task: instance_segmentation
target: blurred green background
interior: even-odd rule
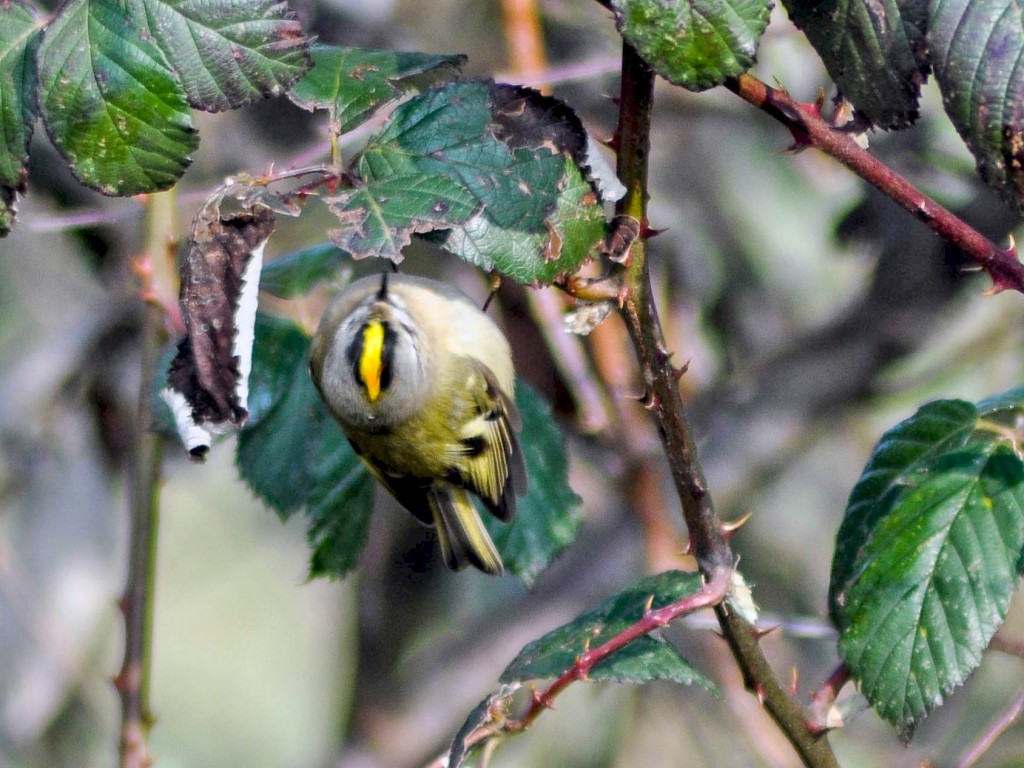
[[[667,231],[652,241],[654,275],[675,361],[690,361],[684,387],[714,497],[724,519],[753,516],[733,542],[767,622],[782,625],[764,644],[781,677],[796,669],[798,690],[806,698],[838,662],[824,604],[832,546],[847,495],[880,433],[932,397],[976,399],[1021,384],[1024,301],[1017,295],[983,296],[987,279],[965,272],[963,257],[838,165],[815,152],[790,155],[786,130],[724,91],[693,95],[660,83],[653,135],[651,224]],[[561,377],[540,340],[525,291],[506,286],[497,309],[510,331],[520,373],[552,402],[568,435],[574,489],[585,499],[582,539],[527,592],[512,581],[448,572],[435,561],[432,536],[382,497],[360,571],[343,582],[306,582],[307,549],[300,520],[283,525],[236,479],[229,443],[217,445],[207,465],[191,465],[176,445],[166,447],[156,602],[153,753],[165,768],[360,768],[424,765],[437,755],[522,645],[665,563],[644,535],[624,472],[620,444],[582,428],[572,396],[579,384]],[[72,180],[39,127],[33,146],[31,186],[16,231],[0,244],[0,767],[88,768],[115,765],[118,702],[109,680],[120,665],[122,626],[116,603],[124,582],[127,523],[124,485],[127,440],[137,389],[139,308],[128,263],[141,241],[142,207],[135,201],[100,198]],[[528,733],[501,746],[493,766],[792,766],[796,757],[741,685],[724,645],[699,616],[669,632],[687,657],[721,685],[722,698],[662,684],[630,688],[578,684]],[[294,4],[308,31],[328,43],[469,54],[468,74],[509,77],[498,2],[305,0]],[[324,125],[280,98],[235,113],[197,116],[203,142],[180,188],[181,233],[205,194],[227,174],[307,161],[326,150]],[[843,766],[916,766],[929,758],[946,765],[1008,703],[1022,683],[1019,660],[990,653],[978,674],[927,721],[907,749],[869,712],[832,737]],[[871,135],[872,151],[997,242],[1004,242],[1020,221],[974,179],[973,162],[943,116],[937,93],[926,87],[922,119],[911,131]],[[609,16],[595,2],[540,1],[555,94],[571,103],[598,138],[613,131],[619,43]],[[814,54],[778,9],[759,53],[758,75],[808,102],[829,85]],[[476,297],[487,294],[479,275],[415,246],[405,267],[453,280]],[[313,215],[281,225],[270,256],[324,240],[330,220]],[[655,441],[640,416],[630,442],[649,454],[657,487],[680,537],[682,525]],[[1018,729],[998,742],[985,765],[1024,765],[1024,734]],[[328,291],[278,309],[314,325]],[[609,396],[628,412],[638,389],[624,370]],[[1024,615],[1016,605],[1006,631],[1024,631]],[[599,369],[607,352],[607,340],[590,350]]]

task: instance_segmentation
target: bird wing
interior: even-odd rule
[[[514,404],[497,383],[493,374],[485,365],[475,360],[467,359],[470,366],[470,379],[465,389],[468,399],[469,415],[460,428],[457,443],[449,448],[450,457],[456,476],[451,481],[477,494],[493,515],[506,522],[515,515],[516,497],[526,491],[526,471],[516,432],[520,425],[520,419]]]

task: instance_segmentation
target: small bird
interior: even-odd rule
[[[522,424],[514,403],[514,371],[509,343],[494,322],[460,291],[434,280],[387,272],[352,282],[336,298],[325,313],[312,342],[310,368],[313,381],[353,447],[376,478],[399,503],[427,525],[436,525],[441,552],[448,567],[456,571],[471,565],[488,574],[502,575],[504,565],[468,494],[476,494],[488,511],[506,523],[514,517],[517,497],[526,491],[527,475],[517,436]]]

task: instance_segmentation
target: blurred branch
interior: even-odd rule
[[[655,415],[663,447],[682,506],[693,550],[704,577],[713,582],[733,569],[735,560],[722,524],[715,512],[700,465],[690,424],[686,417],[677,383],[682,372],[672,365],[654,301],[643,239],[634,244],[625,262],[625,297],[621,312],[637,352],[646,388],[642,404]],[[826,737],[811,730],[804,709],[793,699],[774,674],[759,645],[760,632],[721,603],[715,608],[725,637],[740,668],[748,690],[754,692],[793,745],[806,766],[837,766],[836,760]],[[632,217],[641,223],[641,233],[649,234],[646,215],[651,116],[654,92],[654,73],[631,46],[624,44],[616,144],[618,148],[618,176],[628,190],[617,206],[616,215]]]
[[[579,412],[578,420],[583,430],[590,433],[599,432],[607,428],[611,420],[606,404],[605,391],[594,375],[580,337],[566,333],[564,326],[565,307],[561,297],[552,291],[532,290],[526,292],[531,312],[544,339],[552,358]],[[536,0],[502,0],[503,30],[510,67],[515,76],[535,76],[547,70],[548,66],[539,9]],[[542,82],[536,85],[547,93],[551,90]]]
[[[773,117],[789,129],[795,140],[794,150],[814,147],[834,158],[881,191],[942,237],[960,248],[988,273],[993,281],[992,293],[1010,289],[1024,293],[1024,266],[1018,259],[1013,244],[1005,249],[999,247],[961,219],[920,191],[909,182],[856,143],[850,134],[836,129],[822,116],[819,103],[803,104],[796,101],[784,90],[773,88],[748,73],[726,80],[725,86],[745,100]]]
[[[1008,707],[970,747],[965,751],[956,764],[956,768],[970,768],[978,763],[999,737],[1018,721],[1024,713],[1024,689],[1022,689]]]
[[[997,632],[990,642],[990,649],[995,650],[1024,659],[1024,639],[1009,636],[1004,632]]]
[[[174,191],[169,191],[148,197],[146,244],[135,270],[142,278],[141,295],[151,298],[145,301],[142,331],[141,370],[136,417],[132,438],[130,488],[130,537],[127,585],[120,604],[125,620],[125,648],[122,666],[114,682],[121,699],[122,717],[119,745],[119,768],[146,768],[152,763],[147,744],[149,731],[154,721],[150,703],[150,695],[156,555],[159,512],[159,480],[161,461],[161,439],[151,429],[151,394],[154,374],[166,340],[163,300],[172,292],[174,255],[176,238],[176,201]]]

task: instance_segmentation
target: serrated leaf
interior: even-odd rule
[[[597,648],[642,619],[646,607],[659,608],[701,591],[700,575],[669,571],[642,579],[630,588],[605,601],[600,605],[527,645],[501,674],[500,679],[504,683],[542,678],[558,677],[573,666],[584,651]],[[674,646],[646,634],[591,668],[589,680],[640,683],[661,679],[670,680],[687,685],[696,684],[709,691],[715,692],[714,684],[685,661]]]
[[[319,282],[333,277],[338,271],[340,264],[350,256],[331,243],[321,243],[277,258],[265,266],[261,274],[260,289],[275,296],[287,299],[306,294]]]
[[[891,494],[882,520],[861,550],[856,571],[835,610],[841,624],[840,651],[862,692],[881,716],[896,726],[907,739],[916,725],[980,664],[982,653],[1005,618],[1016,583],[1024,538],[1024,465],[1012,449],[993,440],[975,440],[962,450],[946,454],[908,475],[903,492]]]
[[[429,239],[459,257],[487,271],[495,270],[519,282],[549,284],[561,275],[574,273],[594,252],[595,246],[603,240],[606,229],[604,211],[592,187],[571,159],[566,159],[565,175],[556,210],[546,221],[543,233],[503,228],[492,220],[486,210],[461,227],[446,231]]]
[[[635,47],[643,59],[660,75],[671,82],[691,90],[700,91],[722,84],[726,78],[743,73],[754,63],[758,42],[767,25],[772,3],[765,0],[612,0],[611,7],[615,14],[617,27],[625,40]]]
[[[41,24],[30,7],[18,2],[0,4],[0,123],[3,127],[0,137],[0,188],[8,188],[13,192],[24,193],[26,184],[28,154],[34,123],[37,116],[35,54],[41,38]],[[0,223],[0,232],[4,232],[4,226]]]
[[[937,0],[930,4],[928,39],[929,51],[947,114],[974,156],[980,176],[1020,209],[1024,208],[1024,69],[1020,65],[1024,52],[1024,18],[1019,5],[1008,0]]]
[[[368,182],[414,174],[445,178],[456,181],[489,211],[501,226],[537,229],[554,207],[556,194],[555,187],[562,175],[563,161],[555,146],[543,145],[550,136],[538,135],[533,142],[510,130],[510,116],[503,110],[510,95],[525,92],[540,95],[526,89],[479,81],[456,82],[425,93],[400,106],[380,134],[369,143],[359,162],[359,176]],[[534,126],[511,124],[524,132]]]
[[[782,0],[792,19],[805,34],[822,59],[830,75],[859,113],[873,124],[886,129],[903,127],[915,121],[918,115],[920,90],[929,72],[925,39],[928,11],[927,0],[887,0],[871,3],[860,0]]]
[[[329,111],[333,131],[338,134],[348,131],[362,123],[380,108],[403,96],[407,92],[418,89],[426,73],[439,77],[456,74],[466,61],[464,55],[442,55],[317,45],[310,50],[314,66],[287,94],[294,103],[307,110],[324,109]]]
[[[474,212],[478,204],[473,195],[457,182],[447,177],[412,174],[386,178],[341,193],[327,200],[329,207],[343,226],[329,233],[333,242],[357,259],[375,256],[401,261],[401,250],[411,242],[411,234],[454,226],[467,220]]]
[[[574,541],[582,522],[581,500],[568,484],[568,466],[562,433],[553,418],[550,409],[540,396],[519,380],[516,386],[516,402],[523,424],[520,440],[526,465],[529,486],[526,495],[518,500],[516,518],[509,524],[505,524],[486,514],[482,516],[508,572],[516,576],[528,586],[532,585],[538,574]]]
[[[47,28],[37,53],[40,109],[47,131],[78,179],[108,195],[128,195],[168,188],[178,180],[190,162],[188,154],[198,146],[198,137],[192,126],[180,80],[159,49],[114,0],[73,0],[63,7]]]
[[[128,6],[133,17],[162,51],[182,82],[189,104],[194,108],[212,112],[234,109],[272,95],[279,95],[301,77],[310,65],[306,39],[299,21],[286,3],[275,0],[131,0]]]
[[[482,82],[459,82],[425,93],[400,106],[380,134],[371,141],[357,167],[362,184],[330,201],[343,226],[331,239],[357,256],[380,255],[397,260],[412,234],[424,234],[461,257],[486,269],[494,269],[523,282],[550,282],[555,276],[577,269],[604,234],[603,210],[596,189],[583,172],[588,140],[579,119],[566,105],[525,88]],[[433,215],[429,198],[420,198],[435,185],[446,194],[458,187],[476,204],[468,217],[462,208]],[[410,186],[413,179],[423,186],[414,189],[418,196],[407,202],[401,186]]]
[[[886,432],[876,446],[848,500],[844,517],[837,536],[830,583],[829,604],[833,619],[842,630],[844,625],[838,612],[844,590],[852,579],[863,556],[862,549],[871,539],[877,527],[883,523],[894,495],[901,493],[911,474],[936,461],[944,454],[960,450],[967,444],[977,425],[978,411],[973,404],[958,400],[943,400],[926,404],[912,416]]]

